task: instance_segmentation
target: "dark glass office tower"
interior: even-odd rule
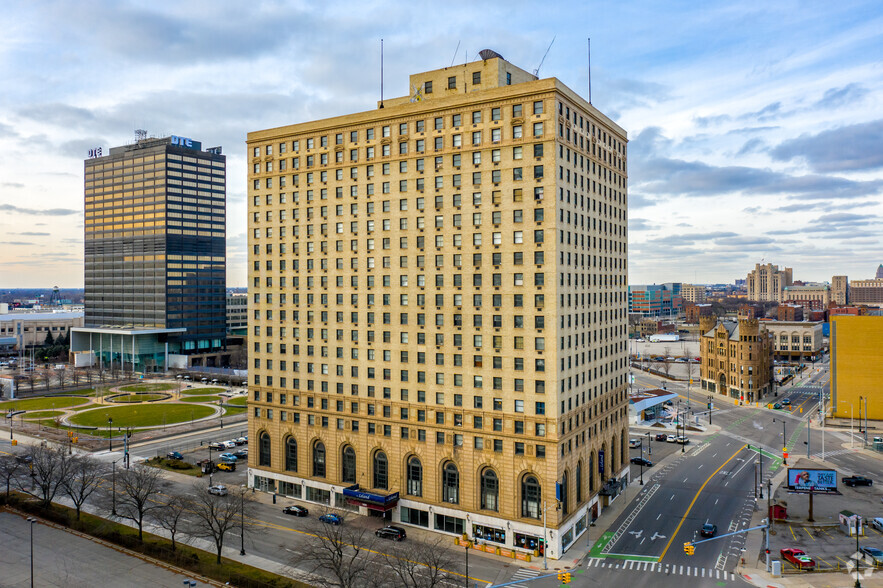
[[[200,142],[180,137],[141,139],[130,145],[112,148],[107,156],[85,160],[85,327],[134,331],[164,331],[183,328],[187,331],[164,334],[178,353],[189,354],[222,349],[225,345],[225,273],[226,159],[219,148],[203,150]]]

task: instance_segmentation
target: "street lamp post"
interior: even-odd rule
[[[14,440],[13,433],[13,422],[14,424],[13,410],[9,409],[8,417],[7,417],[10,423],[10,440]]]
[[[644,485],[643,478],[643,468],[644,464],[643,451],[643,438],[640,438],[640,485]]]
[[[112,515],[117,516],[116,507],[116,503],[115,480],[115,466],[118,460],[114,460],[112,463]]]
[[[646,434],[648,438],[648,455],[652,455],[651,435],[650,432],[647,432]]]
[[[112,439],[111,434],[112,418],[108,417],[108,434],[109,452],[112,452]]]
[[[470,548],[469,542],[467,542],[465,546],[465,586],[468,588],[469,582],[469,565],[468,556]]]
[[[246,555],[244,547],[244,511],[245,493],[245,489],[242,485],[240,496],[240,509],[241,519],[240,523],[241,525],[240,529],[241,543],[240,555],[242,556]]]
[[[856,513],[855,518],[855,526],[856,548],[856,575],[855,588],[861,588],[860,579],[860,575],[859,571],[861,558],[861,553],[859,545],[859,517]]]
[[[34,562],[33,539],[33,532],[34,526],[37,522],[37,518],[29,517],[26,519],[30,524],[30,584],[31,588],[35,587],[34,586]]]

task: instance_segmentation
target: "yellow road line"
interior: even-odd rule
[[[789,524],[789,531],[791,532],[792,536],[796,542],[797,539],[792,527]]]
[[[816,555],[816,560],[821,562],[825,564],[827,566],[832,567],[834,566],[825,560],[817,556]]]
[[[805,528],[807,527],[803,527],[803,529],[810,538],[811,539],[814,541],[815,541],[815,539],[811,533]]]
[[[739,449],[708,477],[699,489],[681,519],[675,531],[672,535],[668,543],[656,562],[661,562],[677,535],[679,531],[699,496],[705,487],[720,470],[738,455],[742,450],[746,448],[746,445],[742,445]]]

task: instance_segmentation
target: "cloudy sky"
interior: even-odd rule
[[[554,37],[539,76],[556,77],[585,96],[587,89],[586,38],[592,37],[592,103],[629,131],[630,282],[733,282],[762,260],[794,268],[795,279],[823,281],[843,272],[853,279],[871,277],[883,257],[883,203],[883,4],[879,0],[826,2],[769,1],[489,2],[421,2],[145,1],[96,0],[4,2],[0,40],[0,287],[82,286],[83,161],[90,147],[125,145],[138,127],[158,136],[176,134],[223,146],[228,158],[228,286],[245,286],[245,136],[250,131],[374,108],[379,92],[379,38],[385,38],[386,96],[406,95],[408,74],[475,60],[480,49],[492,48],[523,69],[535,70]]]

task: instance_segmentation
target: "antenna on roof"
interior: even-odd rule
[[[553,38],[542,59],[539,65],[536,70],[535,69],[533,73],[535,77],[538,77],[538,74],[543,63],[551,48],[551,47],[555,40],[556,36],[553,36]]]
[[[456,58],[456,56],[459,50],[459,48],[461,41],[458,41],[457,47],[456,47],[454,55],[452,58],[451,64],[450,67],[452,67]]]
[[[588,101],[591,105],[591,40],[592,39],[588,38]]]
[[[380,109],[384,108],[383,101],[383,40],[381,37],[381,54],[380,89],[381,90],[380,103],[379,107]]]

